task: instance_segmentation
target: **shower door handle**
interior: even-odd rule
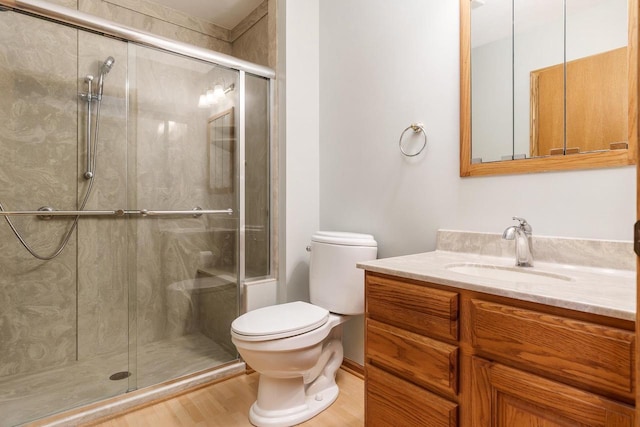
[[[216,214],[226,214],[230,215],[233,214],[233,209],[213,210],[205,210],[201,208],[197,207],[191,210],[175,210],[171,211],[167,210],[146,210],[148,209],[117,211],[119,215],[139,215],[144,217],[149,216],[179,216],[190,215],[194,217],[200,217],[201,215]]]

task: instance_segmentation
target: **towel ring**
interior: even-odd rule
[[[402,133],[399,140],[399,146],[402,154],[408,157],[413,157],[419,155],[423,151],[426,146],[427,142],[427,136],[422,123],[414,123],[407,127]],[[405,151],[403,147],[402,141],[405,134],[410,128],[416,133],[422,133],[424,138],[423,144],[421,148],[414,154],[410,154]]]

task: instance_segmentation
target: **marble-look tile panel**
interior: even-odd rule
[[[0,13],[0,37],[5,42],[0,45],[0,172],[0,201],[7,210],[32,210],[48,204],[58,209],[74,209],[76,201],[76,154],[77,122],[76,118],[77,92],[76,62],[77,32],[72,29],[34,18],[9,12]],[[60,365],[76,357],[75,347],[76,335],[75,325],[76,285],[75,236],[71,238],[67,247],[55,260],[46,262],[36,260],[23,248],[3,220],[0,225],[0,354],[0,376],[11,375]],[[49,255],[55,251],[73,223],[67,217],[44,221],[31,217],[20,217],[13,221],[29,245],[40,254]]]
[[[217,51],[222,53],[231,54],[231,47],[230,43],[188,28],[158,19],[154,17],[136,11],[103,1],[87,0],[78,0],[78,10],[134,28],[174,40]]]
[[[136,12],[198,32],[202,33],[225,42],[230,42],[230,31],[224,28],[202,19],[151,1],[141,0],[102,0],[104,1]]]
[[[234,42],[258,22],[264,18],[268,13],[268,8],[269,0],[265,0],[257,7],[239,23],[232,30],[230,36],[230,42]]]
[[[72,208],[75,203],[75,171],[69,168],[70,164],[75,166],[77,85],[76,81],[77,41],[76,31],[44,21],[6,11],[0,17],[0,33],[5,41],[0,52],[0,89],[2,94],[0,124],[2,128],[2,143],[0,147],[3,166],[0,170],[0,181],[7,183],[0,190],[0,198],[7,209],[35,209],[48,203],[57,208]]]
[[[74,244],[70,244],[66,251],[55,260],[45,263],[36,261],[16,244],[14,237],[2,232],[0,248],[6,255],[5,250],[13,251],[13,256],[3,256],[0,262],[4,271],[0,279],[0,305],[3,309],[0,313],[0,377],[53,367],[75,359],[75,342],[76,338],[75,321],[75,269]],[[11,264],[17,267],[9,269],[4,267]]]
[[[537,236],[533,234],[533,248],[534,262],[537,261],[604,268],[635,270],[636,266],[635,256],[632,242],[565,238],[557,237]],[[439,230],[437,237],[437,250],[470,253],[482,255],[505,257],[515,257],[515,243],[501,238],[502,234],[443,230]]]
[[[235,318],[239,316],[238,307],[238,291],[237,280],[232,280],[236,277],[229,276],[228,278],[215,278],[218,283],[214,286],[209,287],[201,290],[198,295],[198,320],[201,332],[203,334],[219,345],[231,354],[235,354],[237,351],[231,339],[231,324]]]
[[[186,210],[199,206],[206,209],[233,208],[233,194],[216,194],[209,191],[209,149],[207,141],[207,120],[212,111],[198,108],[198,97],[219,80],[227,85],[236,81],[236,73],[221,70],[209,64],[141,47],[134,47],[134,59],[130,64],[130,80],[134,95],[131,99],[131,115],[136,127],[132,137],[136,148],[129,153],[131,191],[129,198],[129,208],[136,209]],[[138,343],[146,343],[199,330],[196,305],[190,291],[170,292],[172,284],[195,279],[201,251],[210,251],[216,259],[236,259],[235,245],[228,248],[230,252],[216,243],[216,233],[211,231],[211,224],[217,222],[217,217],[203,216],[199,218],[142,218],[134,220],[136,229],[132,236],[137,242],[135,250],[137,297]]]
[[[78,356],[80,360],[116,350],[126,351],[128,344],[128,283],[127,279],[126,222],[124,218],[82,218],[78,230]],[[99,68],[108,56],[114,57],[115,62],[110,72],[105,76],[103,97],[101,105],[96,165],[92,191],[85,209],[98,210],[124,209],[126,205],[127,119],[126,103],[127,95],[127,43],[84,32],[79,32],[79,86],[84,93],[86,89],[84,78],[88,73],[97,77]],[[81,101],[78,113],[78,156],[80,160],[77,171],[80,202],[90,182],[84,179],[86,152],[86,104]],[[95,129],[95,106],[92,129]]]
[[[191,333],[197,331],[202,331],[201,316],[201,300],[208,288],[214,288],[220,285],[215,279],[198,276],[198,271],[201,266],[200,253],[210,253],[210,267],[221,267],[225,252],[224,241],[230,241],[235,243],[236,230],[173,229],[161,232],[162,246],[162,253],[158,254],[163,260],[162,265],[163,289],[166,294],[167,304],[167,316],[166,337],[173,337]],[[233,309],[237,311],[237,297],[228,302]],[[228,275],[233,274],[233,267],[229,266]],[[226,324],[229,328],[233,316]],[[234,245],[228,248],[233,253]]]
[[[268,7],[268,13],[267,17],[268,21],[268,31],[269,57],[268,66],[273,69],[277,71],[277,27],[278,23],[277,16],[278,16],[277,9],[277,0],[269,0]],[[276,123],[274,126],[278,125]]]
[[[268,21],[267,16],[265,16],[255,23],[250,29],[246,31],[233,42],[232,54],[236,57],[258,64],[265,65],[269,65],[269,49],[268,26]]]
[[[246,76],[246,94],[247,92],[245,138],[246,142],[245,197],[245,217],[246,227],[245,254],[246,278],[265,276],[269,274],[270,264],[270,200],[269,185],[270,163],[269,106],[269,80],[253,76]]]
[[[77,9],[77,4],[78,0],[45,0],[45,1],[61,6],[73,9]]]
[[[134,284],[136,288],[137,336],[138,345],[162,339],[166,336],[167,314],[166,294],[162,286],[162,260],[157,254],[161,253],[161,241],[156,237],[157,231],[150,226],[158,220],[146,218],[138,218],[131,220],[136,222],[136,235],[130,237],[136,241],[135,253],[137,268],[135,273]]]

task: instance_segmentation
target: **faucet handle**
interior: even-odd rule
[[[532,232],[532,228],[530,224],[528,223],[526,219],[519,217],[513,216],[512,219],[520,222],[520,226],[525,232],[531,233]]]

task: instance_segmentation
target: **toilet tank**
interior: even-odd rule
[[[377,253],[377,244],[372,235],[343,232],[332,232],[320,231],[312,236],[310,248],[310,302],[334,313],[351,315],[364,313],[364,271],[356,267],[356,263],[376,259]]]

